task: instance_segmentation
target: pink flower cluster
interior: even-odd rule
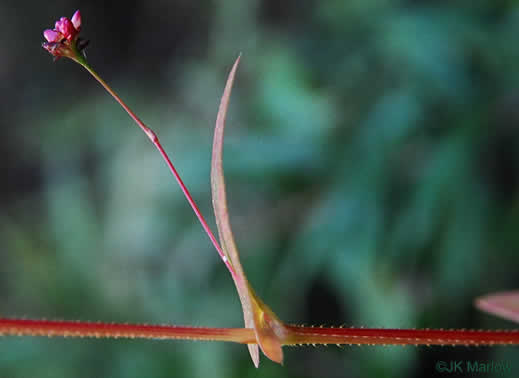
[[[82,40],[78,37],[81,27],[81,15],[78,9],[69,20],[67,17],[61,17],[55,24],[55,28],[44,30],[43,35],[47,42],[43,43],[42,47],[55,57],[55,59],[59,59],[61,57],[68,57],[76,60],[84,47],[86,46],[87,42]]]
[[[49,29],[45,30],[43,34],[45,38],[48,42],[60,42],[64,39],[71,41],[75,39],[79,32],[81,27],[81,17],[80,12],[78,9],[73,15],[71,19],[63,17],[55,23],[55,27],[53,30]]]

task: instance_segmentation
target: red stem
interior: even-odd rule
[[[104,80],[85,62],[77,61],[80,64],[93,76],[122,107],[137,124],[155,146],[157,148],[180,187],[187,200],[191,206],[206,233],[209,237],[212,243],[216,249],[222,260],[233,277],[236,278],[236,274],[232,266],[228,260],[198,207],[192,197],[173,164],[161,144],[158,137],[153,130],[144,124],[137,116],[122,100]]]
[[[146,325],[116,324],[92,322],[13,319],[0,318],[0,335],[33,336],[46,336],[112,338],[133,338],[156,339],[185,339],[215,341],[223,341],[241,343],[255,343],[255,335],[253,329],[237,328],[217,328]]]
[[[305,327],[286,325],[289,332],[285,345],[309,344],[354,344],[385,345],[479,345],[519,345],[519,330],[471,330],[459,329],[455,330],[431,329],[416,330],[412,329],[333,328]]]
[[[290,325],[285,325],[287,332],[283,345],[322,344],[417,345],[463,345],[467,346],[484,345],[519,345],[519,330],[444,330],[440,329],[428,330],[340,328],[305,327]],[[68,321],[13,319],[0,318],[0,335],[84,337],[109,338],[179,339],[232,342],[244,344],[257,344],[256,337],[253,329],[241,328],[217,328],[120,324]]]

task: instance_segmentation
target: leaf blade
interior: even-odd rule
[[[235,272],[233,279],[235,283],[243,309],[245,326],[248,328],[255,328],[251,302],[247,287],[246,278],[240,262],[235,241],[232,232],[229,219],[223,168],[223,144],[225,124],[229,101],[236,72],[241,56],[239,56],[235,62],[229,74],[225,88],[221,100],[217,116],[213,141],[213,148],[211,166],[211,178],[212,200],[221,247],[225,255],[229,261]],[[259,352],[258,345],[253,344],[249,344],[248,349],[255,366],[259,367]]]
[[[211,167],[211,177],[212,199],[221,247],[234,272],[233,277],[240,299],[244,316],[244,321],[247,328],[254,328],[257,344],[248,344],[249,351],[255,366],[259,367],[259,353],[258,344],[266,356],[275,362],[283,363],[282,341],[288,332],[283,323],[268,306],[264,304],[251,287],[246,277],[240,261],[238,252],[230,224],[226,195],[223,166],[223,146],[225,122],[229,101],[237,67],[240,61],[241,56],[239,56],[232,67],[222,96],[217,117],[213,142],[213,147]]]

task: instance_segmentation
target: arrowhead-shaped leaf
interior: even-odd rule
[[[511,291],[505,292],[491,294],[481,297],[476,300],[476,306],[481,310],[514,322],[519,323],[519,291]]]
[[[230,224],[226,196],[223,168],[223,143],[225,122],[231,91],[240,57],[239,56],[232,68],[227,81],[221,101],[217,117],[213,145],[211,172],[212,199],[221,247],[233,270],[233,279],[239,295],[244,315],[245,327],[255,329],[257,342],[265,355],[275,362],[282,363],[283,357],[281,345],[287,331],[283,324],[268,306],[264,304],[254,292],[247,279],[241,265],[238,252]],[[249,343],[248,347],[253,361],[257,368],[259,364],[259,358],[258,345]]]

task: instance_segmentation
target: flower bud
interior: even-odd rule
[[[81,27],[81,17],[80,12],[78,9],[73,15],[71,19],[71,21],[73,25],[77,32],[79,32]]]

